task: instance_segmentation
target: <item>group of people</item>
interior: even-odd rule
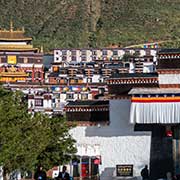
[[[141,174],[142,180],[149,180],[149,172],[148,167],[146,164],[145,167],[141,170]],[[166,173],[166,178],[163,179],[166,180],[179,180],[180,178],[180,176],[179,175],[173,176],[171,176],[173,175],[169,172]]]
[[[39,166],[37,170],[34,175],[34,179],[37,180],[47,180],[47,176],[45,171],[44,171],[42,166]],[[70,176],[68,172],[66,172],[67,168],[66,166],[63,166],[61,173],[60,171],[57,177],[56,176],[55,180],[70,180]]]
[[[37,170],[34,175],[34,179],[37,180],[47,180],[47,176],[45,171],[44,171],[42,166],[39,166]],[[70,180],[70,176],[69,173],[65,172],[67,171],[67,167],[65,166],[63,166],[62,170],[55,179],[56,180]],[[145,167],[141,170],[141,174],[142,180],[149,180],[149,172],[148,167],[146,164]],[[172,178],[170,173],[167,173],[167,180],[171,180],[175,178]]]

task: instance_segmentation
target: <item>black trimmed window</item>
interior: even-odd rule
[[[35,99],[35,106],[43,106],[43,99]]]
[[[72,93],[67,93],[66,95],[66,99],[74,99],[74,94]]]

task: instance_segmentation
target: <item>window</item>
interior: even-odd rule
[[[62,56],[62,61],[66,61],[67,59],[67,57],[66,56]]]
[[[103,83],[103,78],[99,78],[99,83]]]
[[[67,51],[66,50],[62,50],[62,56],[66,56],[67,55]]]
[[[59,57],[56,57],[56,61],[59,61]]]
[[[76,50],[72,50],[71,54],[72,56],[76,56]]]
[[[135,53],[133,55],[137,57],[140,56],[140,51],[135,51]]]
[[[82,56],[86,56],[86,50],[82,50],[81,54]]]
[[[102,53],[103,55],[107,55],[107,50],[103,50]]]
[[[74,99],[74,94],[70,93],[67,93],[66,95],[66,99]]]
[[[76,61],[76,56],[72,56],[72,61]]]
[[[97,55],[97,51],[95,50],[93,50],[92,53],[93,55]]]
[[[130,64],[129,63],[125,63],[125,68],[129,68],[130,66]]]
[[[90,83],[92,82],[92,78],[87,78],[87,82]]]
[[[78,79],[74,79],[74,83],[78,83]]]
[[[118,55],[118,50],[113,50],[113,55]]]
[[[35,78],[38,78],[36,79],[40,78],[40,72],[35,72]]]
[[[149,49],[146,50],[146,55],[149,56],[151,55],[151,53]]]
[[[35,106],[43,106],[43,100],[41,99],[35,99]]]
[[[86,56],[84,56],[82,57],[81,58],[82,61],[86,61]]]
[[[27,72],[28,76],[28,78],[32,78],[32,72]]]
[[[81,99],[83,100],[87,100],[88,98],[88,94],[81,94]]]
[[[56,51],[56,55],[60,54],[58,53],[60,52]]]
[[[24,59],[24,63],[28,63],[28,58],[26,56]]]

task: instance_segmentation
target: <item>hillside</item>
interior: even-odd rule
[[[27,35],[34,37],[34,44],[37,46],[43,45],[46,50],[59,47],[59,48],[76,47],[104,47],[115,44],[121,47],[134,44],[156,41],[173,40],[172,42],[165,43],[165,46],[179,47],[180,44],[178,39],[180,35],[180,0],[12,0],[0,0],[1,7],[0,26],[2,28],[8,28],[9,26],[10,19],[12,19],[15,27],[23,27],[24,25]]]

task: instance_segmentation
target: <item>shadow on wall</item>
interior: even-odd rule
[[[100,178],[100,180],[111,180],[114,174],[115,168],[111,167],[107,167],[109,168],[105,168],[104,171],[102,171]]]
[[[86,128],[86,136],[88,137],[96,136],[103,137],[122,136],[149,136],[150,134],[150,132],[134,132],[134,125],[129,123],[130,111],[130,107],[131,103],[130,100],[126,100],[122,99],[124,100],[110,100],[110,125],[108,126],[100,126],[102,125],[96,126],[91,126]]]

